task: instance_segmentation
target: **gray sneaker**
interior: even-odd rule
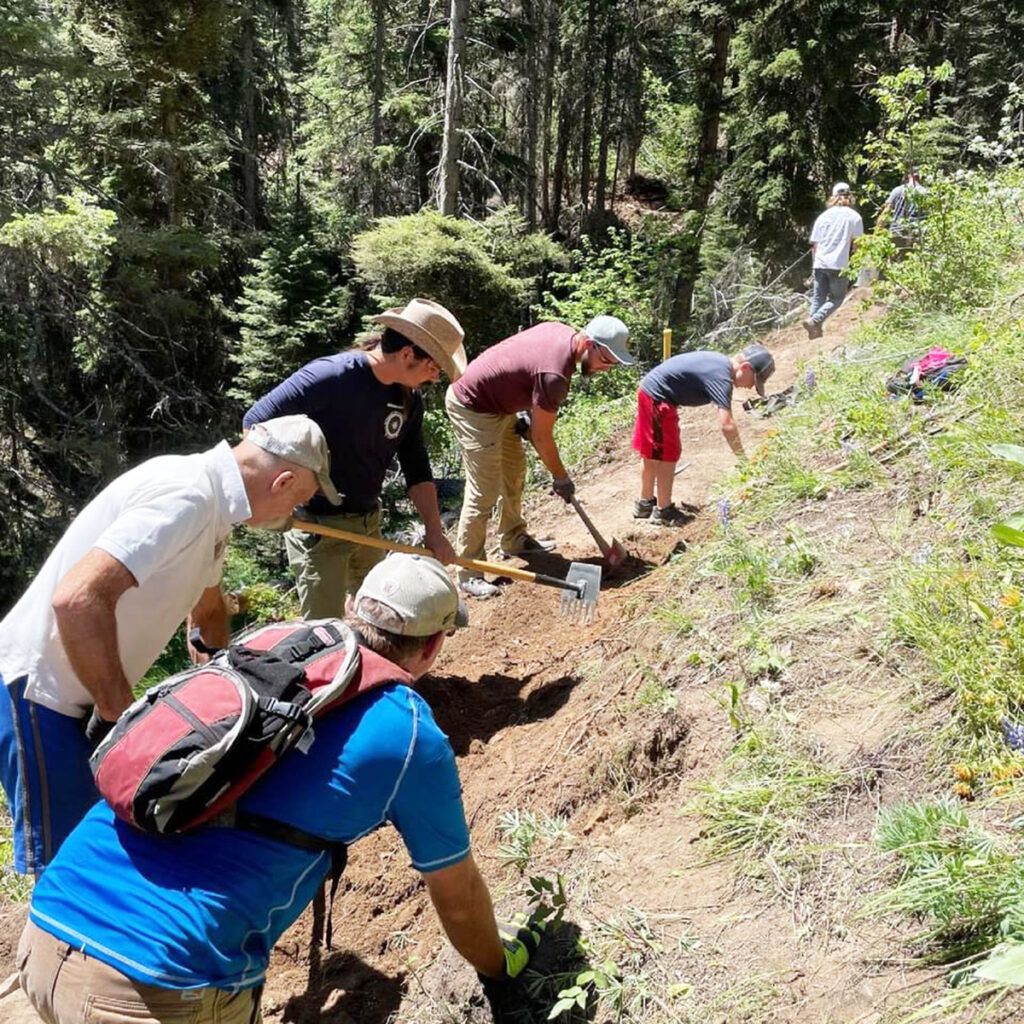
[[[469,596],[480,599],[487,599],[500,595],[500,588],[494,584],[487,582],[483,577],[473,577],[462,581],[458,585],[458,589],[463,593]]]
[[[504,554],[508,556],[539,554],[550,552],[556,549],[556,542],[552,539],[539,539],[528,534],[524,534],[516,540],[515,547],[509,550],[503,550]]]
[[[652,512],[650,518],[651,522],[659,525],[668,526],[682,526],[692,521],[694,517],[685,513],[676,506],[675,503],[671,503],[663,508],[655,508]]]
[[[654,511],[656,506],[656,500],[652,498],[650,499],[637,499],[634,504],[633,519],[649,519]]]

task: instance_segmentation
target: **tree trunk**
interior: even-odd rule
[[[375,218],[383,213],[383,200],[380,174],[377,165],[377,156],[379,148],[383,142],[382,106],[384,95],[384,70],[383,65],[386,41],[384,0],[372,0],[372,12],[374,31],[371,82],[371,125],[372,151],[370,172],[371,178],[371,212]]]
[[[537,208],[537,153],[538,131],[538,68],[537,45],[541,35],[536,0],[523,0],[523,17],[527,27],[527,43],[523,60],[523,77],[525,108],[525,135],[523,149],[523,158],[526,169],[526,175],[523,210],[528,229],[532,231],[536,228]]]
[[[258,188],[259,184],[257,158],[256,97],[254,63],[255,19],[250,12],[243,17],[241,28],[241,88],[242,110],[242,145],[241,164],[243,217],[248,228],[255,228],[258,214]]]
[[[719,173],[718,145],[729,49],[734,26],[728,17],[719,17],[710,27],[711,52],[700,100],[700,133],[692,174],[693,188],[689,202],[688,235],[681,253],[671,311],[671,324],[684,324],[690,319],[694,288],[701,269],[701,249],[704,223],[708,207]]]
[[[555,70],[559,49],[558,41],[559,23],[559,3],[548,0],[545,20],[546,28],[545,37],[544,86],[541,135],[542,141],[540,195],[541,193],[541,214],[544,225],[549,227],[551,220],[551,205],[550,188],[552,128],[554,121],[553,115]]]
[[[580,140],[580,197],[583,219],[586,219],[590,199],[593,120],[593,90],[588,83],[584,88]],[[584,41],[583,60],[584,67],[588,69],[595,66],[597,4],[597,0],[588,0],[586,32]]]
[[[444,120],[437,199],[438,210],[446,216],[454,216],[457,211],[459,184],[459,161],[461,146],[461,130],[464,89],[464,68],[465,28],[468,12],[468,0],[450,0],[450,16]]]
[[[608,160],[610,141],[612,98],[612,83],[616,42],[616,32],[614,21],[610,19],[606,28],[602,91],[602,102],[598,146],[598,161],[594,207],[592,219],[595,234],[603,234],[606,226],[606,198],[608,178]]]
[[[574,100],[572,93],[573,76],[572,71],[573,52],[570,46],[565,51],[566,59],[564,63],[566,71],[562,76],[558,120],[556,150],[552,180],[550,218],[546,226],[549,231],[558,231],[565,185],[567,160],[572,131]]]

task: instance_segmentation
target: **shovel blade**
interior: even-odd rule
[[[595,616],[601,581],[601,566],[574,562],[569,567],[565,582],[572,584],[576,589],[563,591],[560,606],[562,614],[571,619],[586,624],[592,622]]]

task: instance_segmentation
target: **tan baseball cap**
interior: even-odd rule
[[[246,435],[246,439],[261,449],[286,461],[310,470],[316,475],[321,492],[333,505],[341,505],[342,499],[330,477],[330,452],[325,438],[318,424],[306,415],[288,415],[254,424]]]
[[[402,553],[393,553],[372,568],[359,588],[352,605],[352,614],[386,632],[409,636],[429,636],[468,625],[468,613],[454,584],[439,561],[429,557]],[[364,602],[369,598],[392,613],[386,615],[372,614]]]
[[[420,298],[414,298],[404,307],[396,307],[371,318],[373,323],[378,323],[395,330],[424,351],[434,360],[453,383],[466,371],[467,359],[463,344],[464,330],[454,315],[439,303]]]

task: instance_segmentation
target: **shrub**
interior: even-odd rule
[[[562,258],[560,249],[544,234],[527,234],[520,224],[504,212],[483,225],[444,217],[433,210],[408,216],[383,218],[354,239],[352,253],[359,275],[366,283],[380,309],[403,304],[414,295],[439,301],[454,313],[465,330],[467,354],[471,357],[489,345],[514,333],[527,321],[532,293],[539,277]]]

